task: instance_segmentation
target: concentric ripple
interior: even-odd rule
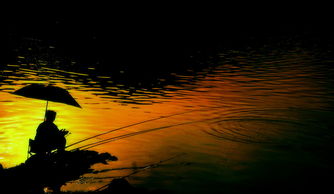
[[[313,122],[314,115],[306,111],[294,109],[267,109],[263,110],[250,109],[246,110],[240,110],[232,111],[229,113],[210,123],[209,129],[204,132],[223,140],[227,140],[244,143],[254,143],[277,144],[299,142],[307,140],[308,141],[321,141],[324,137],[331,136],[325,126],[322,126]]]

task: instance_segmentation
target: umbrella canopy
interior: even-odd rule
[[[30,98],[39,99],[49,101],[62,103],[74,106],[80,108],[82,108],[81,107],[66,89],[60,87],[49,85],[36,84],[33,84],[26,86],[14,92],[13,93],[13,94],[22,96]]]

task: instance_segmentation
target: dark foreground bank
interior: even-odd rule
[[[44,188],[51,188],[56,193],[60,193],[60,188],[69,181],[77,180],[84,174],[92,172],[91,166],[99,163],[106,164],[110,161],[116,161],[118,158],[108,153],[99,153],[95,151],[81,150],[74,150],[72,151],[65,151],[57,153],[58,152],[42,155],[33,155],[30,157],[23,163],[14,167],[8,168],[4,168],[0,166],[0,183],[1,193],[27,193],[35,194],[44,193]]]

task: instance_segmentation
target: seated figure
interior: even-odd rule
[[[51,110],[47,110],[45,118],[45,121],[41,123],[38,127],[36,131],[36,135],[34,140],[30,140],[29,144],[30,146],[30,152],[32,152],[38,154],[42,154],[49,153],[54,150],[63,151],[65,150],[66,140],[65,136],[69,132],[63,129],[59,130],[57,126],[53,123],[56,117],[56,112]]]

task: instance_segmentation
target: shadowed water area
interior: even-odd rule
[[[272,41],[254,46],[218,49],[213,52],[197,50],[186,56],[187,62],[162,55],[147,66],[137,66],[135,58],[122,64],[122,59],[81,57],[67,57],[58,53],[55,45],[51,42],[28,37],[21,39],[14,49],[15,60],[0,65],[0,163],[5,167],[12,167],[25,161],[27,157],[28,139],[34,137],[38,124],[42,122],[46,101],[24,98],[10,93],[31,83],[51,84],[67,89],[83,108],[81,109],[54,102],[49,102],[49,109],[55,110],[59,114],[55,122],[59,128],[64,128],[72,132],[67,138],[67,145],[117,128],[117,130],[69,147],[68,149],[80,148],[113,153],[119,160],[108,165],[97,165],[93,168],[100,173],[87,174],[77,181],[70,182],[61,189],[65,191],[93,191],[108,183],[114,178],[129,175],[135,169],[173,157],[177,157],[162,163],[158,167],[147,169],[132,175],[128,179],[131,184],[143,187],[169,190],[176,193],[244,193],[248,191],[266,191],[270,193],[292,189],[310,189],[322,191],[332,179],[333,145],[334,87],[334,60],[332,50],[315,45],[304,44],[303,40],[286,40],[280,43]],[[154,120],[122,129],[118,128],[153,119]],[[130,54],[137,57],[141,54],[131,53]],[[98,141],[104,144],[93,144]]]

